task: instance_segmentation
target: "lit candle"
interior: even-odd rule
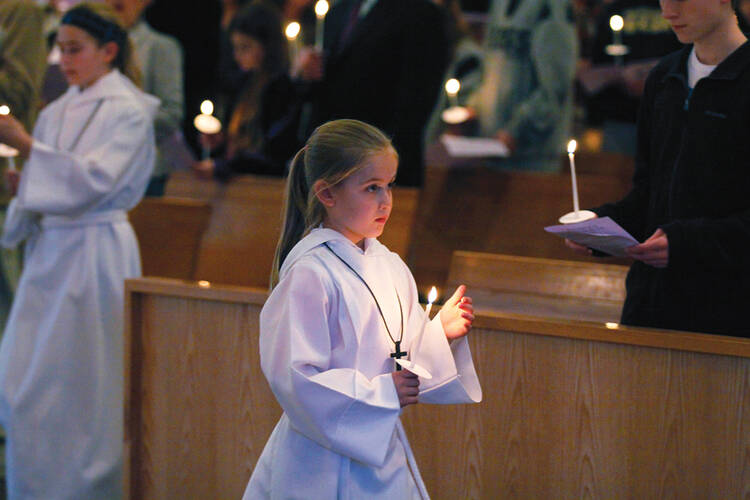
[[[221,131],[221,122],[215,117],[212,114],[214,110],[214,104],[209,100],[204,100],[200,105],[201,114],[197,115],[194,120],[194,125],[199,132],[206,134],[215,134]],[[202,149],[202,157],[204,160],[210,158],[210,148],[203,146]]]
[[[457,95],[460,90],[460,81],[454,78],[450,78],[445,84],[445,88],[451,107],[458,107],[458,102]]]
[[[329,3],[325,0],[318,0],[316,3],[314,8],[316,16],[315,44],[315,48],[322,52],[323,49],[324,23],[325,17],[329,9]]]
[[[574,155],[577,147],[577,143],[575,139],[571,139],[567,146],[567,150],[569,159],[571,174],[573,197],[574,212],[576,217],[580,216],[579,215],[579,201],[578,196],[576,175],[575,166],[575,162]]]
[[[568,143],[567,150],[569,158],[573,196],[574,211],[567,214],[559,218],[559,221],[564,224],[580,222],[590,219],[596,216],[596,214],[588,210],[579,210],[579,204],[576,174],[574,154],[576,150],[577,146],[576,140],[572,139]]]
[[[292,68],[297,58],[298,48],[298,36],[301,30],[300,24],[294,20],[288,24],[285,30],[285,35],[288,41],[289,47],[289,58],[290,68]]]
[[[415,343],[412,344],[411,352],[408,360],[400,359],[396,360],[401,366],[423,378],[428,379],[433,377],[427,369],[416,364],[415,361],[417,353],[420,349],[426,326],[430,319],[429,315],[431,310],[432,304],[437,299],[437,289],[433,286],[428,295],[428,304],[425,310],[425,318],[418,336]]]
[[[613,15],[610,19],[610,27],[613,33],[613,49],[616,65],[622,65],[622,61],[623,49],[621,31],[624,26],[624,19],[619,15]]]
[[[8,146],[4,144],[0,144],[0,157],[4,157],[8,159],[8,171],[14,172],[17,171],[15,162],[15,158],[19,152],[15,149]],[[10,114],[10,110],[9,106],[5,105],[0,105],[0,115],[6,116]]]

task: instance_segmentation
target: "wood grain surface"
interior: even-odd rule
[[[750,494],[750,340],[702,334],[620,327],[612,330],[596,323],[545,319],[513,314],[482,314],[477,319],[469,340],[485,397],[481,404],[454,406],[421,405],[405,408],[403,420],[425,481],[433,499],[523,499],[574,498],[609,499],[658,498],[748,498]],[[258,316],[266,291],[145,278],[127,281],[126,386],[126,485],[131,499],[239,499],[280,411],[258,367]]]

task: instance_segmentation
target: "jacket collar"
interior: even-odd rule
[[[750,64],[750,41],[746,41],[722,61],[707,78],[725,80],[733,80],[738,78],[742,72],[746,70]],[[677,57],[673,58],[665,74],[663,79],[674,77],[686,81],[687,69],[687,62],[693,47],[692,43],[683,47],[678,53]]]

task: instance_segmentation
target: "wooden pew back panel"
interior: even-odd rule
[[[167,188],[167,193],[210,202],[213,208],[211,220],[203,240],[194,279],[226,284],[268,287],[274,253],[281,231],[282,210],[286,179],[246,175],[235,178],[226,184],[209,181],[201,181],[185,171],[171,175]],[[386,229],[380,240],[391,249],[405,258],[407,254],[418,200],[419,190],[412,188],[394,188],[394,207]]]
[[[553,317],[612,322],[618,321],[625,295],[625,278],[628,270],[627,266],[587,262],[559,260],[461,251],[455,251],[452,256],[446,288],[448,293],[460,284],[466,284],[477,308]]]
[[[158,276],[182,279],[192,279],[197,267],[199,251],[203,235],[211,216],[211,207],[208,202],[183,198],[166,197],[162,198],[144,198],[129,214],[129,218],[138,239],[142,264],[142,275],[147,276]]]

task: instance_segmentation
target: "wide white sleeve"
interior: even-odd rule
[[[153,169],[154,154],[155,148],[153,126],[147,115],[137,110],[123,110],[122,105],[115,106],[116,116],[108,116],[106,121],[101,125],[107,132],[98,131],[102,139],[96,146],[81,155],[60,150],[34,139],[29,159],[24,166],[18,193],[18,200],[25,209],[45,214],[60,215],[76,215],[82,213],[111,193],[124,174],[133,168]],[[103,107],[98,113],[112,113],[113,110]]]
[[[439,314],[426,324],[418,352],[414,352],[417,337],[425,320],[425,312],[419,303],[416,285],[412,276],[406,265],[402,263],[404,270],[408,275],[410,289],[409,333],[412,339],[407,349],[412,349],[413,361],[426,369],[433,375],[431,379],[420,378],[420,386],[419,401],[423,403],[452,404],[481,402],[482,391],[472,358],[467,336],[455,340],[449,343],[444,331]]]
[[[261,313],[261,331],[260,338],[261,366],[274,394],[287,415],[294,429],[319,444],[335,452],[371,466],[380,466],[384,463],[388,449],[400,412],[400,406],[391,373],[383,374],[370,379],[354,368],[331,367],[332,349],[353,349],[338,338],[333,338],[336,320],[330,316],[338,313],[335,287],[321,269],[316,269],[315,265],[298,262],[273,291]],[[352,363],[356,362],[356,353],[352,352]]]

